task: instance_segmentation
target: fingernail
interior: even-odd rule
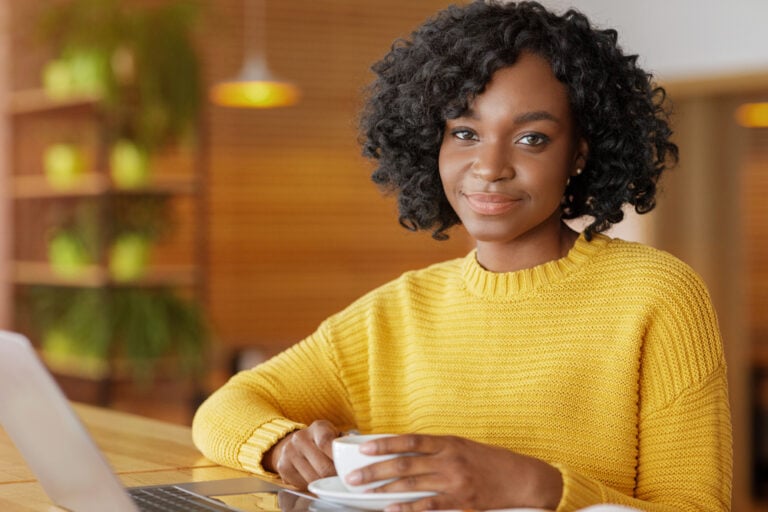
[[[362,482],[362,475],[358,472],[355,471],[348,474],[346,478],[347,483],[351,484],[352,485],[356,485]]]
[[[384,508],[383,512],[400,512],[400,506],[397,504],[391,504]]]
[[[364,454],[371,455],[376,454],[377,450],[376,449],[376,445],[371,443],[365,443],[361,445],[360,446],[359,451]]]

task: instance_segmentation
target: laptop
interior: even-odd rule
[[[13,442],[51,500],[57,507],[74,512],[128,512],[190,510],[257,512],[288,510],[295,512],[303,510],[341,510],[336,506],[318,501],[312,496],[290,490],[254,477],[202,482],[184,482],[171,485],[125,488],[118,479],[74,411],[63,393],[36,353],[28,339],[17,333],[0,330],[0,424]],[[180,502],[179,509],[171,505],[173,501]]]

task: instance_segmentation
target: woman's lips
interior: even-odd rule
[[[465,193],[468,204],[472,210],[481,215],[499,215],[507,212],[518,204],[520,200],[504,194],[484,193]]]

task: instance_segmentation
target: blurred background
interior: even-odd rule
[[[451,3],[445,0],[26,0],[0,0],[0,194],[0,327],[27,333],[71,398],[187,424],[198,402],[239,368],[255,364],[310,334],[322,320],[370,289],[410,269],[465,254],[471,247],[459,229],[445,243],[405,231],[397,224],[394,200],[383,196],[370,181],[371,165],[360,156],[356,124],[370,65],[425,18]],[[644,217],[629,215],[611,234],[661,247],[691,264],[706,280],[719,315],[729,364],[735,440],[734,510],[768,510],[768,200],[768,40],[764,28],[768,4],[762,0],[613,2],[609,0],[548,0],[543,3],[559,10],[573,5],[599,25],[618,29],[621,44],[666,87],[675,109],[675,138],[681,149],[681,164],[664,178],[657,210]],[[281,82],[271,90],[263,81]]]

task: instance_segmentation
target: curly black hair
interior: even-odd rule
[[[377,77],[369,88],[367,102],[360,119],[362,154],[378,162],[371,179],[385,191],[398,194],[399,222],[409,230],[432,229],[434,239],[447,239],[446,229],[461,222],[446,198],[438,172],[438,158],[446,120],[461,116],[498,69],[514,64],[523,51],[541,56],[550,63],[555,77],[566,85],[578,135],[588,142],[589,154],[582,174],[570,180],[563,201],[563,218],[593,217],[584,232],[588,239],[623,219],[622,205],[631,204],[639,214],[655,208],[656,185],[663,171],[678,161],[678,148],[670,139],[669,113],[664,89],[655,85],[651,75],[637,65],[637,55],[625,55],[618,45],[616,30],[595,28],[583,14],[572,9],[559,16],[536,2],[503,3],[479,0],[464,6],[450,6],[412,32],[410,40],[396,40],[388,54],[371,67]]]

